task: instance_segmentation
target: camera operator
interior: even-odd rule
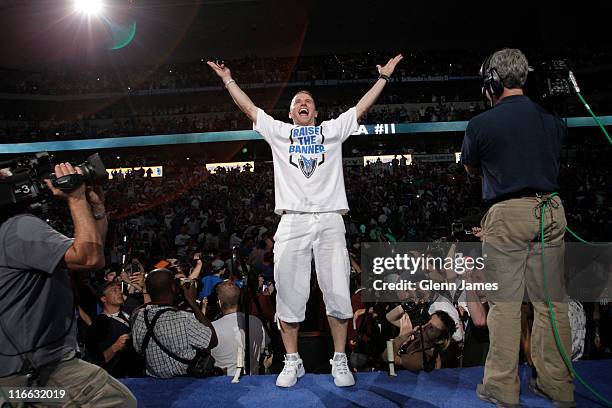
[[[147,374],[154,377],[165,378],[187,375],[190,364],[202,353],[214,348],[218,343],[216,333],[211,323],[203,314],[196,301],[197,286],[176,279],[173,273],[167,269],[157,269],[150,272],[146,278],[146,289],[151,298],[151,303],[135,311],[132,317],[132,329],[133,343],[136,351],[145,356]],[[174,303],[178,291],[182,291],[186,302],[191,307],[191,312],[179,310]]]
[[[66,390],[70,404],[81,406],[95,400],[98,404],[106,406],[136,407],[136,399],[127,388],[99,367],[76,358],[76,329],[73,294],[67,269],[76,273],[104,267],[103,246],[108,226],[102,197],[84,184],[67,193],[54,187],[49,180],[44,180],[54,196],[65,200],[69,208],[74,226],[74,239],[70,239],[53,229],[42,220],[25,212],[6,219],[0,227],[0,302],[0,378],[0,387],[30,387],[34,386],[55,387]],[[83,172],[80,168],[75,168],[69,163],[62,163],[54,167],[56,179]],[[1,172],[0,177],[7,177],[7,172]]]
[[[511,406],[519,404],[520,383],[517,370],[521,330],[521,303],[526,290],[534,306],[534,327],[531,345],[538,379],[530,384],[531,390],[552,400],[558,406],[575,406],[572,378],[556,345],[544,295],[544,279],[540,241],[540,224],[544,216],[545,250],[549,290],[553,294],[552,305],[558,331],[565,350],[571,350],[568,306],[564,298],[563,270],[565,213],[560,197],[551,195],[558,187],[560,149],[566,132],[562,121],[532,102],[523,92],[528,73],[527,58],[518,49],[503,49],[492,54],[481,67],[483,93],[492,105],[492,109],[473,118],[467,126],[460,158],[469,175],[482,175],[482,198],[492,205],[482,220],[483,244],[483,255],[487,257],[485,265],[488,281],[499,284],[499,290],[488,298],[490,307],[487,319],[490,337],[490,348],[486,361],[483,382],[476,387],[479,398],[489,402]],[[541,213],[545,203],[546,213]]]

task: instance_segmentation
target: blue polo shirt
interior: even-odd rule
[[[462,146],[461,159],[462,164],[482,169],[482,196],[485,201],[495,201],[514,193],[526,191],[537,192],[550,192],[558,189],[558,181],[560,152],[565,135],[565,128],[561,120],[548,112],[524,95],[504,97],[495,107],[471,119],[467,127]]]
[[[207,275],[201,279],[202,285],[202,289],[200,293],[200,297],[208,297],[213,293],[215,286],[219,283],[223,281],[219,276],[215,275]]]

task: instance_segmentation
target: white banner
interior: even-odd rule
[[[457,162],[457,157],[455,153],[448,154],[418,154],[412,155],[412,160],[415,162]]]

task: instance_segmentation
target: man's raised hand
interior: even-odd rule
[[[232,79],[231,77],[231,73],[230,69],[223,64],[224,63],[219,64],[215,62],[211,61],[207,61],[207,63],[213,70],[223,81],[224,83]]]
[[[235,103],[248,117],[255,124],[257,120],[258,109],[252,101],[240,88],[232,78],[231,72],[222,61],[207,61],[207,63],[219,77],[220,77]],[[229,87],[232,82],[233,86]]]
[[[376,66],[380,75],[391,76],[393,73],[396,66],[403,58],[402,54],[399,54],[393,58],[390,59],[385,66],[378,65]]]

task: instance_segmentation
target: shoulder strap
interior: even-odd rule
[[[151,322],[149,322],[148,317],[148,309],[144,308],[144,320],[147,331],[144,337],[141,349],[146,357],[146,350],[151,337],[153,333],[155,324],[161,315],[172,309],[165,309],[156,314]]]
[[[168,349],[159,341],[154,332],[154,326],[158,319],[160,315],[168,311],[172,311],[176,312],[176,309],[165,309],[154,316],[153,321],[149,322],[148,319],[148,310],[145,310],[144,320],[147,327],[147,335],[150,335],[148,339],[145,335],[145,340],[148,344],[148,342],[151,337],[160,348],[163,352],[173,359],[183,364],[189,365],[191,362],[191,360],[184,359],[175,354]],[[143,342],[143,348],[145,345]]]

